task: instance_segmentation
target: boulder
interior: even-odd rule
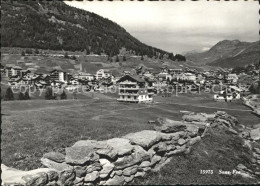
[[[124,176],[128,176],[135,175],[137,171],[138,170],[136,165],[134,166],[128,167],[123,170],[123,174]]]
[[[260,123],[258,124],[253,125],[253,129],[255,129],[260,128]]]
[[[22,177],[23,181],[24,179],[26,183],[26,185],[36,185],[43,186],[47,184],[48,182],[48,175],[44,172],[39,172],[35,174],[28,174]]]
[[[94,171],[90,173],[85,176],[84,181],[87,182],[94,182],[99,176],[99,172],[98,171]]]
[[[124,183],[124,177],[122,176],[115,175],[114,177],[109,179],[105,182],[103,184],[99,183],[102,185],[123,185]]]
[[[123,169],[130,166],[137,164],[146,160],[150,160],[150,157],[147,151],[145,151],[142,147],[135,145],[134,146],[134,152],[130,155],[122,156],[124,157],[119,157],[114,163],[116,167],[115,168],[116,170],[121,169]]]
[[[84,177],[78,178],[80,177],[76,177],[73,183],[73,185],[83,185],[84,179]],[[56,186],[56,185],[55,184],[55,186]]]
[[[66,158],[65,156],[66,163],[77,165],[83,165],[89,162],[93,162],[98,160],[99,158],[99,157],[95,152],[94,148],[91,146],[73,146],[65,149],[66,151]]]
[[[194,125],[187,125],[187,130],[190,136],[193,137],[197,135],[199,131],[199,127]]]
[[[159,123],[159,125],[155,125],[154,128],[156,131],[160,131],[166,133],[171,133],[185,130],[186,129],[186,125],[181,121],[176,121],[165,118],[158,118],[157,120]]]
[[[46,158],[59,163],[65,162],[65,155],[62,154],[58,152],[48,152],[50,153],[45,153],[43,156],[43,158]]]
[[[129,176],[128,178],[128,176],[124,177],[125,182],[128,183],[132,181],[133,181],[133,180],[135,176],[133,175]]]
[[[121,176],[123,173],[123,171],[121,170],[117,170],[116,172],[115,170],[115,175]]]
[[[185,115],[181,118],[185,121],[190,122],[195,122],[193,121],[198,122],[206,122],[207,120],[207,116],[204,114],[199,113],[197,114],[193,114]]]
[[[145,176],[145,172],[137,172],[134,177],[144,177]]]
[[[79,166],[74,166],[75,174],[76,172],[76,177],[79,177],[80,178],[85,176],[86,175],[86,171],[85,167]]]
[[[154,155],[152,159],[151,160],[151,166],[153,166],[160,161],[162,157],[157,155]]]
[[[258,154],[260,154],[260,148],[256,148],[255,146],[254,151]]]
[[[176,146],[176,149],[172,151],[167,152],[166,155],[167,156],[169,156],[182,153],[185,152],[186,148],[186,145],[181,145],[183,146]]]
[[[49,159],[45,158],[41,158],[41,163],[45,166],[51,169],[53,169],[59,172],[64,170],[66,169],[70,169],[74,168],[72,166],[67,164],[68,163],[62,162],[63,163],[58,163]]]
[[[101,171],[100,172],[100,178],[106,178],[113,170],[115,166],[115,165],[106,159],[101,159],[99,160],[102,167]]]
[[[97,162],[95,162],[91,164],[86,167],[86,173],[88,174],[94,171],[98,171],[102,169],[102,168],[99,161]]]
[[[128,155],[126,154],[131,154],[133,150],[133,146],[131,145],[129,140],[128,139],[120,138],[114,138],[110,139],[106,141],[108,145],[112,147],[117,153],[119,156]]]
[[[72,185],[76,177],[76,175],[73,169],[67,169],[69,170],[65,170],[60,173],[59,177],[58,184],[63,185]]]
[[[151,147],[154,149],[154,151],[158,153],[167,151],[167,146],[165,142],[160,142]]]
[[[151,166],[151,162],[149,161],[144,161],[138,166],[142,168],[149,167]]]
[[[231,128],[227,128],[229,129],[227,131],[233,134],[237,135],[239,133],[237,131]]]
[[[250,132],[250,137],[251,139],[256,141],[259,140],[260,140],[260,128],[256,128],[258,129],[252,129]]]
[[[171,151],[177,148],[176,147],[174,144],[170,144],[168,145],[167,146],[167,152]]]
[[[135,144],[139,145],[144,148],[148,148],[154,144],[155,143],[161,140],[161,136],[159,132],[150,130],[144,130],[142,131],[128,134],[122,138],[129,139],[131,144]]]
[[[178,139],[178,144],[180,145],[184,145],[186,142],[186,140],[182,138]]]
[[[189,139],[189,143],[188,141],[189,145],[192,145],[200,141],[202,139],[200,138],[202,137],[199,136]]]

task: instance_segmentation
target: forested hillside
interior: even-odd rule
[[[87,54],[91,53],[99,54],[103,52],[111,56],[117,55],[122,47],[126,48],[129,53],[137,55],[147,55],[151,57],[155,56],[159,57],[169,53],[165,51],[149,46],[141,42],[132,36],[123,28],[117,24],[96,14],[69,6],[63,2],[57,1],[2,1],[2,47],[9,47],[36,48],[57,50],[80,51],[86,51]],[[170,58],[175,59],[171,53]]]

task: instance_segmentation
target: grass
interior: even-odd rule
[[[239,103],[217,103],[209,99],[205,101],[199,96],[194,98],[186,96],[173,97],[169,98],[173,104],[155,104],[151,105],[119,103],[112,99],[107,99],[109,94],[94,100],[90,95],[87,99],[67,100],[47,100],[7,101],[2,101],[2,134],[1,138],[2,162],[8,166],[15,167],[23,170],[36,168],[41,166],[39,160],[45,152],[56,151],[64,152],[64,148],[72,145],[77,141],[83,139],[105,140],[114,137],[119,137],[131,132],[135,132],[146,129],[154,128],[146,122],[149,120],[154,120],[158,117],[165,117],[177,120],[181,120],[182,114],[178,111],[183,110],[188,110],[196,112],[201,112],[212,113],[218,110],[233,109],[249,109]],[[259,118],[247,111],[228,110],[228,113],[237,116],[241,123],[248,125],[259,123]],[[224,109],[213,108],[196,107],[197,106],[220,106]],[[17,158],[17,153],[19,153],[24,157],[21,159]],[[179,105],[175,103],[184,104]]]
[[[228,185],[233,184],[251,184],[256,183],[256,180],[250,179],[245,179],[237,175],[223,175],[219,174],[219,170],[228,171],[233,171],[239,163],[241,163],[250,168],[250,159],[252,156],[249,150],[242,146],[242,141],[239,137],[225,133],[222,129],[211,129],[207,135],[197,144],[193,147],[191,153],[187,155],[178,155],[174,156],[170,162],[163,167],[161,169],[159,172],[150,172],[143,178],[136,179],[133,184],[144,185],[169,185],[182,184],[186,185],[195,184],[204,185],[215,184],[219,185],[220,184]],[[213,170],[213,174],[206,175],[200,174],[200,170]]]

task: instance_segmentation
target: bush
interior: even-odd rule
[[[67,99],[67,96],[65,91],[63,90],[62,94],[60,95],[60,99]]]
[[[119,62],[119,58],[120,57],[116,56],[116,62]]]
[[[24,95],[24,100],[29,100],[30,98],[28,90],[27,90]]]
[[[123,61],[126,61],[126,56],[123,56]]]
[[[65,51],[64,58],[69,58],[67,51],[66,53]]]
[[[56,99],[56,96],[53,92],[51,87],[49,87],[46,89],[45,98],[47,100],[51,100]]]
[[[32,54],[33,53],[31,49],[27,49],[26,48],[25,53],[30,54]]]
[[[9,101],[10,100],[14,100],[14,95],[12,90],[11,87],[8,87],[6,91],[5,97],[4,100]]]
[[[21,56],[25,56],[25,52],[23,50],[21,53]]]
[[[24,95],[21,91],[18,96],[19,101],[20,100],[24,100]]]

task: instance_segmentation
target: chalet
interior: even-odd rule
[[[235,74],[229,74],[228,73],[227,78],[228,83],[235,84],[236,84],[238,80],[238,76]]]
[[[183,70],[181,69],[169,69],[169,73],[172,75],[174,75],[181,74]]]
[[[110,70],[106,69],[101,69],[97,71],[96,74],[96,79],[99,80],[103,78],[104,79],[105,79],[112,76],[112,72]]]
[[[141,103],[152,102],[153,100],[153,89],[152,82],[139,77],[140,76],[134,76],[126,75],[124,76],[118,80],[119,88],[119,94],[120,98],[117,100],[120,101],[124,102]]]
[[[67,79],[67,73],[61,70],[58,70],[56,69],[50,72],[50,79],[55,81],[59,81],[64,83]]]
[[[18,66],[6,66],[5,69],[6,76],[8,77],[17,76],[15,75],[21,76],[21,74],[22,68]]]
[[[82,72],[80,72],[77,77],[78,79],[91,81],[95,79],[95,76],[93,74]]]

